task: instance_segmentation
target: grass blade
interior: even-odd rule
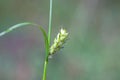
[[[0,33],[0,37],[14,30],[14,29],[18,29],[17,28],[29,25],[31,25],[39,27],[39,28],[41,31],[43,35],[45,44],[46,52],[46,58],[49,52],[49,48],[48,37],[44,29],[40,26],[36,24],[28,22],[23,22],[25,23],[20,23],[13,26],[12,26],[6,30]]]

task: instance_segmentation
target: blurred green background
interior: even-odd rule
[[[53,0],[53,9],[52,32],[52,43],[54,38],[57,34],[60,28],[62,27],[66,28],[70,35],[64,49],[63,49],[55,55],[53,57],[49,62],[47,74],[47,80],[120,80],[120,23],[120,0]],[[37,27],[31,26],[23,27],[15,30],[4,36],[0,37],[0,80],[42,80],[43,65],[45,54],[43,37],[41,33]],[[49,0],[0,0],[0,32],[1,32],[7,29],[11,26],[23,22],[31,22],[39,24],[44,27],[47,32],[48,28],[48,24],[49,6]]]

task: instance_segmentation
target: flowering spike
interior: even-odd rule
[[[58,33],[56,38],[54,39],[54,43],[53,44],[50,48],[49,54],[50,56],[60,50],[63,46],[63,45],[65,42],[68,36],[68,34],[65,29],[61,28],[60,32]]]

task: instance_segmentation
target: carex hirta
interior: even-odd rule
[[[50,56],[54,54],[62,48],[64,43],[66,42],[68,35],[68,34],[65,29],[61,28],[59,34],[58,32],[56,39],[55,37],[54,42],[50,48],[49,53]]]

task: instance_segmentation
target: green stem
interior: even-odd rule
[[[52,25],[51,27],[52,23],[52,0],[50,0],[50,5],[49,18],[49,23],[48,36],[48,46],[50,46],[50,41],[51,35],[51,31]],[[47,53],[46,56],[45,60],[44,65],[43,77],[42,80],[46,80],[47,70],[48,61],[49,49],[45,49],[47,50],[46,53]]]
[[[41,80],[46,80],[46,74],[47,68],[48,60],[45,60],[44,67],[43,75],[43,79]]]
[[[52,0],[50,0],[50,5],[49,18],[49,24],[48,37],[48,41],[50,45],[51,32],[52,20],[52,2],[53,4]]]

